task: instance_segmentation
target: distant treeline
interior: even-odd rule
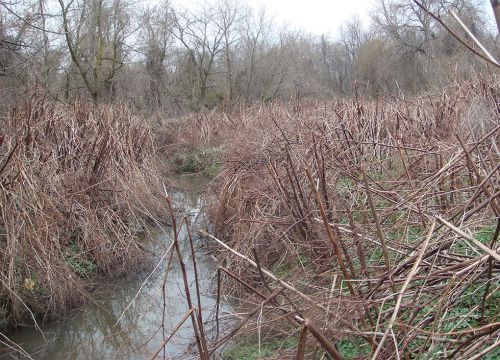
[[[76,98],[89,98],[96,102],[127,102],[138,110],[148,112],[163,111],[173,115],[206,107],[222,106],[226,107],[295,96],[320,97],[345,96],[376,96],[385,92],[411,94],[442,87],[457,78],[466,79],[489,70],[485,62],[467,50],[427,12],[411,0],[377,0],[369,24],[361,24],[357,17],[342,25],[337,36],[314,36],[279,26],[266,11],[253,9],[242,1],[222,0],[204,2],[193,8],[187,9],[165,0],[147,4],[130,0],[29,0],[21,1],[0,1],[0,97],[4,103],[17,100],[27,91],[42,90],[56,100],[67,102]],[[476,0],[421,0],[421,4],[465,38],[465,33],[450,15],[450,10],[454,10],[476,37],[495,55],[500,54],[496,27],[487,21],[486,7]]]

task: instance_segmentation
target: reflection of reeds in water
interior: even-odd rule
[[[271,105],[234,114],[226,135],[229,143],[222,172],[210,185],[209,213],[214,233],[206,235],[214,241],[226,265],[219,270],[219,284],[224,293],[236,294],[242,309],[249,309],[232,331],[226,331],[208,345],[209,351],[222,346],[234,336],[254,336],[262,351],[266,343],[289,337],[298,338],[298,348],[281,349],[274,358],[313,357],[326,352],[333,358],[412,358],[424,354],[452,358],[480,358],[497,350],[500,327],[497,321],[499,285],[498,265],[499,201],[499,83],[496,77],[478,82],[462,83],[440,94],[404,99],[389,96],[375,100],[350,99],[320,104],[306,101],[292,106]],[[471,121],[468,111],[470,103],[482,103],[484,117]],[[210,124],[227,121],[223,113],[218,120],[212,112],[205,121]],[[191,123],[189,134],[197,133],[196,125]]]
[[[0,153],[0,252],[1,269],[0,302],[3,312],[1,320],[13,325],[22,323],[32,315],[50,316],[85,298],[89,283],[89,275],[124,272],[141,263],[146,253],[137,236],[146,230],[145,222],[159,214],[160,202],[151,190],[158,187],[153,160],[153,146],[150,131],[123,106],[95,106],[79,103],[69,106],[51,103],[36,97],[1,120]]]

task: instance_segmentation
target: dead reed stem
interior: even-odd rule
[[[266,321],[239,328],[241,334],[268,334],[269,339],[299,332],[305,322],[320,324],[326,345],[315,341],[299,339],[299,350],[277,352],[275,357],[305,357],[326,352],[341,356],[346,347],[355,348],[359,358],[408,359],[431,353],[439,357],[472,357],[493,349],[495,328],[495,292],[499,287],[498,209],[499,183],[499,77],[494,76],[477,81],[460,82],[442,92],[411,98],[386,94],[380,99],[339,99],[321,104],[307,99],[300,104],[271,104],[255,109],[241,109],[238,115],[246,120],[239,123],[224,123],[224,114],[199,115],[196,120],[226,144],[221,172],[210,185],[207,209],[212,229],[200,233],[214,241],[214,252],[225,264],[218,271],[218,303],[223,293],[230,294],[245,305],[260,303],[277,285],[286,288],[283,295],[266,305]],[[194,138],[199,130],[196,124],[191,123],[186,130]]]
[[[33,316],[41,315],[46,319],[85,300],[94,275],[120,274],[140,266],[149,255],[143,240],[151,222],[161,218],[161,202],[158,197],[159,181],[159,165],[154,156],[155,150],[150,131],[144,121],[133,116],[125,106],[98,106],[77,102],[71,105],[55,104],[37,95],[0,119],[0,243],[0,270],[2,282],[0,286],[0,320],[11,327],[33,321]]]
[[[174,236],[173,244],[181,270],[188,309],[194,309],[191,297],[188,278],[185,263],[180,249],[177,228],[177,220],[175,215],[170,197],[166,196],[165,201],[166,199],[167,208],[172,221],[172,228]],[[196,316],[194,312],[190,312],[193,330],[201,359],[209,359],[208,350],[205,337],[203,330],[202,321],[199,321],[200,315]],[[197,292],[199,288],[197,284]]]

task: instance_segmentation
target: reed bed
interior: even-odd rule
[[[87,298],[87,291],[91,288],[94,275],[118,274],[140,265],[148,254],[143,235],[147,230],[147,223],[160,215],[161,199],[155,192],[159,188],[153,140],[149,129],[144,122],[136,118],[123,106],[95,106],[78,102],[71,106],[53,103],[35,95],[21,107],[0,118],[0,320],[3,325],[33,324],[34,319],[45,319]]]
[[[211,228],[202,232],[213,244],[222,263],[218,273],[218,295],[237,302],[248,312],[236,314],[237,323],[233,330],[217,331],[199,355],[204,359],[236,337],[242,342],[249,337],[268,358],[319,358],[327,353],[333,359],[354,358],[390,359],[435,358],[472,359],[498,357],[500,326],[498,319],[500,294],[499,211],[500,81],[496,76],[481,81],[458,83],[442,92],[409,98],[384,95],[375,100],[345,99],[323,103],[296,99],[287,105],[272,104],[230,114],[232,127],[224,137],[227,143],[221,172],[209,186],[208,208]],[[190,133],[207,133],[207,129],[218,129],[217,116],[211,113],[189,129]],[[277,339],[289,344],[270,356],[265,350],[265,344]],[[227,114],[219,114],[220,124],[229,120]]]

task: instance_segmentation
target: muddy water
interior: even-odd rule
[[[10,339],[20,345],[35,359],[149,359],[162,342],[164,334],[161,328],[163,303],[162,286],[168,256],[161,259],[171,242],[172,237],[171,228],[167,227],[160,232],[154,249],[158,256],[153,260],[149,271],[129,278],[115,281],[111,284],[99,285],[105,290],[106,295],[94,295],[92,303],[60,320],[50,322],[42,327],[44,336],[33,328],[24,328],[9,335]],[[170,331],[185,314],[187,310],[181,271],[175,256],[174,257],[165,290],[166,305],[165,326],[165,335]],[[201,193],[203,185],[197,179],[179,178],[176,182],[182,182],[181,187],[187,190],[173,192],[174,205],[185,210],[196,235],[196,228],[200,223]],[[199,249],[204,241],[195,236],[198,269],[201,279],[202,307],[205,312],[203,318],[207,319],[215,304],[213,279],[216,266],[213,260]],[[196,352],[190,320],[188,320],[168,344],[165,358],[181,359],[196,358],[192,351]],[[195,302],[194,270],[191,259],[191,253],[185,227],[180,231],[180,243],[190,282],[191,293]],[[16,354],[2,353],[0,358],[27,358]],[[155,272],[150,275],[156,264],[160,264]],[[131,305],[120,319],[121,315],[129,304]],[[211,324],[207,322],[206,327],[210,328]]]

